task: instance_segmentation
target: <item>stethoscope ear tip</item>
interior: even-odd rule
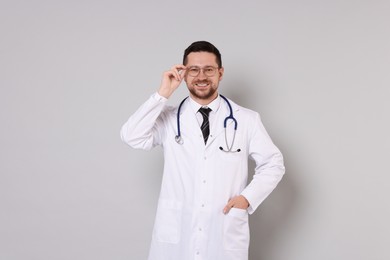
[[[220,146],[219,148],[221,151],[228,152],[232,153],[241,152],[241,149],[237,149],[236,151],[228,150],[224,150],[224,148]]]

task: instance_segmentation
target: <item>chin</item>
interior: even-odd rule
[[[211,98],[216,95],[216,90],[212,91],[214,90],[201,91],[194,89],[193,89],[189,91],[194,97],[203,100],[207,100]]]

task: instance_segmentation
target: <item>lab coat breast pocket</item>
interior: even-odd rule
[[[241,168],[242,163],[247,163],[248,158],[247,157],[245,142],[243,142],[241,137],[237,134],[237,135],[233,144],[229,143],[229,146],[226,145],[225,138],[224,136],[219,139],[218,162],[220,162],[221,167],[226,171],[231,171],[234,169]],[[228,149],[230,146],[231,150],[229,151]]]
[[[179,202],[170,200],[160,199],[159,201],[154,229],[154,237],[157,241],[161,242],[172,243],[178,243],[180,240],[181,227],[182,211],[182,204]]]
[[[247,250],[249,246],[249,239],[250,239],[248,218],[248,214],[247,210],[235,208],[231,208],[228,214],[224,217],[223,229],[224,233],[223,240],[224,248],[227,250]]]
[[[243,152],[241,151],[246,150],[246,147],[244,147],[244,141],[246,137],[242,131],[237,130],[237,132],[234,131],[231,126],[228,126],[223,132],[222,131],[218,137],[218,142],[220,146],[220,148],[219,149],[231,154]]]

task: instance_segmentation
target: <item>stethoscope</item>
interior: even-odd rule
[[[242,151],[240,150],[242,149],[233,150],[232,151],[235,139],[236,133],[236,132],[238,124],[236,119],[235,119],[233,115],[233,111],[230,103],[227,98],[222,95],[219,96],[224,99],[229,108],[230,114],[230,115],[226,117],[224,121],[225,141],[227,149],[226,151],[221,145],[219,148],[222,151],[227,152],[231,152],[233,153]],[[178,108],[177,117],[177,134],[175,137],[175,141],[179,144],[183,145],[183,140],[181,136],[180,123],[180,112],[183,104],[188,98],[189,97],[185,97],[181,102]],[[227,138],[227,134],[226,127],[229,120],[232,120],[234,123],[234,131],[232,141],[230,145],[229,144]]]

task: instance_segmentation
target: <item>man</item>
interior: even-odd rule
[[[221,55],[217,48],[209,42],[199,41],[192,44],[184,51],[183,64],[174,66],[163,74],[160,87],[129,119],[121,129],[121,139],[132,147],[147,150],[161,144],[164,149],[164,173],[149,256],[149,260],[183,260],[196,259],[219,260],[241,260],[248,259],[249,236],[248,213],[252,214],[259,205],[274,189],[284,174],[283,158],[280,152],[272,142],[263,126],[257,113],[242,107],[218,94],[219,82],[223,79],[224,70],[222,66]],[[179,86],[184,79],[189,91],[189,98],[185,99],[179,107],[168,107],[165,102]],[[248,170],[248,157],[254,160],[256,164],[254,177],[247,186]]]

